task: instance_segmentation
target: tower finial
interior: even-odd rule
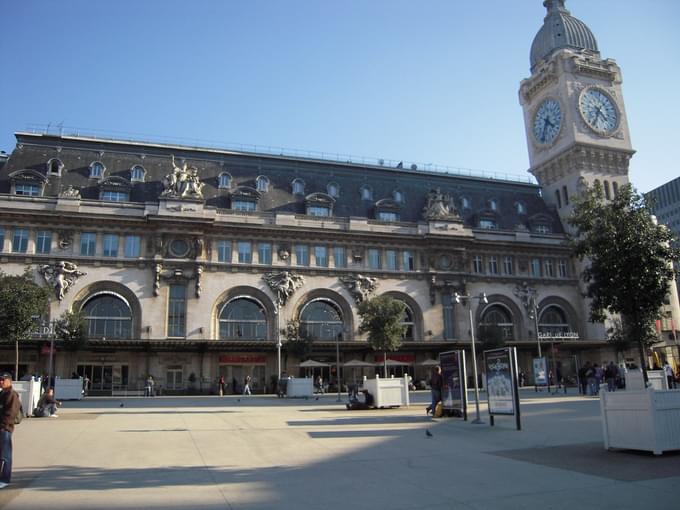
[[[565,6],[565,0],[544,0],[543,4],[546,8],[549,14],[556,11],[560,12],[564,12],[569,13]]]

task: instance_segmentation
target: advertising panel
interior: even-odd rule
[[[510,349],[504,348],[487,351],[484,353],[486,380],[486,384],[488,397],[489,414],[504,414],[511,415],[515,414],[515,388],[513,364]]]
[[[467,394],[465,364],[465,353],[461,350],[444,352],[440,354],[440,364],[442,371],[443,386],[442,389],[442,407],[445,412],[462,416],[467,419]]]
[[[548,374],[547,369],[546,358],[542,357],[533,359],[533,364],[534,384],[537,386],[548,386]]]

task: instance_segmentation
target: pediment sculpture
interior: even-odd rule
[[[204,184],[200,182],[197,168],[193,166],[189,167],[185,161],[182,167],[177,166],[174,155],[172,156],[173,172],[165,176],[163,180],[164,190],[160,195],[163,197],[183,199],[186,198],[203,200],[202,188]]]
[[[79,277],[86,275],[87,273],[79,271],[77,265],[73,263],[65,261],[61,261],[51,265],[43,265],[39,270],[46,282],[54,289],[55,295],[59,301],[62,301],[66,292],[75,284]]]
[[[424,219],[429,220],[455,220],[459,222],[460,218],[455,208],[454,202],[450,195],[441,192],[440,188],[434,188],[428,194],[426,204],[422,211]]]
[[[349,291],[357,304],[358,304],[369,298],[369,297],[377,288],[377,278],[373,277],[366,277],[360,274],[355,275],[351,275],[339,278],[340,280]]]
[[[195,297],[200,298],[202,291],[202,276],[205,269],[200,265],[194,267],[166,266],[158,263],[153,266],[153,295],[156,297],[160,295],[161,280],[165,280],[171,282],[188,282],[195,279]]]
[[[71,185],[69,185],[69,186],[61,191],[58,196],[60,198],[76,199],[80,199],[81,197],[80,190]]]
[[[276,301],[278,306],[284,306],[291,295],[304,284],[304,277],[287,271],[283,271],[278,273],[267,273],[262,277],[276,296]]]

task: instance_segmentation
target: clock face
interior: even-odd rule
[[[602,90],[597,88],[587,88],[581,94],[579,100],[579,110],[583,119],[590,128],[596,132],[602,134],[610,134],[618,127],[619,119],[617,108],[609,95]]]
[[[532,128],[534,136],[537,142],[541,144],[549,144],[553,142],[559,133],[561,128],[562,116],[561,108],[559,102],[554,99],[546,99],[539,107],[535,114]]]

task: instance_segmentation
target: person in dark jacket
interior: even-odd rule
[[[2,390],[0,393],[0,489],[7,487],[11,481],[12,463],[12,434],[14,430],[15,420],[20,410],[21,404],[18,393],[12,389],[12,377],[10,373],[3,371],[0,375],[0,387]]]
[[[430,380],[431,394],[431,404],[426,409],[426,414],[432,413],[433,417],[435,414],[436,406],[441,400],[441,395],[443,383],[440,366],[433,367],[432,375]]]
[[[33,414],[36,417],[52,417],[57,418],[57,408],[61,406],[61,402],[56,400],[54,396],[54,389],[49,387],[39,400]]]

